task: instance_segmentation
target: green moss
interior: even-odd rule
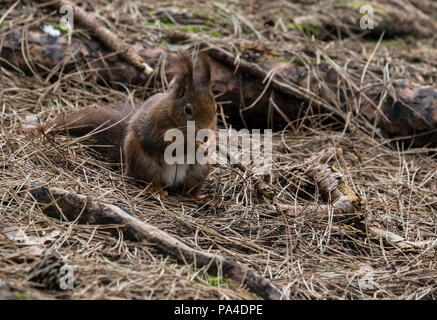
[[[293,28],[296,30],[297,30],[304,34],[308,35],[312,35],[316,37],[319,35],[322,29],[322,26],[315,24],[306,23],[303,23],[299,24],[294,24]]]
[[[389,39],[385,40],[382,40],[380,44],[382,46],[393,48],[401,48],[405,47],[405,43],[401,40]],[[370,44],[376,45],[377,41],[369,41]]]
[[[143,21],[142,19],[142,24],[146,26],[150,26],[154,25],[154,22],[149,21],[144,19]]]
[[[35,300],[35,298],[29,295],[28,294],[23,292],[24,293],[15,292],[11,298],[9,299],[12,300]]]
[[[162,24],[163,22],[164,26],[166,24],[172,25],[174,23],[165,15],[163,15],[160,20]]]
[[[299,65],[304,66],[305,64],[303,60],[299,57],[296,56],[293,60],[293,63],[295,63]]]
[[[208,284],[211,286],[218,287],[222,287],[226,285],[227,285],[227,279],[226,279],[222,277],[215,277],[210,276],[207,280],[208,280]]]
[[[369,5],[369,3],[367,2],[356,0],[354,1],[348,1],[346,4],[347,7],[351,9],[355,9],[359,10],[362,6],[367,5]],[[383,15],[387,12],[383,9],[372,5],[373,12],[375,13],[379,13]]]
[[[227,286],[227,279],[226,279],[222,277],[217,277],[211,276],[207,278],[206,281],[210,286],[217,287],[222,287]]]
[[[170,42],[168,38],[165,38],[161,40],[160,45],[165,46],[166,46],[170,44]]]
[[[405,45],[402,41],[398,40],[382,40],[381,43],[383,45],[395,48],[401,48],[405,46]]]
[[[0,24],[0,30],[5,29],[10,26],[10,22],[8,21],[6,21]]]
[[[232,12],[237,12],[237,9],[235,5],[225,3],[225,2],[222,3],[225,5],[226,9],[227,9]]]
[[[256,299],[262,298],[261,297],[254,293],[249,291],[247,291],[246,294]]]
[[[214,31],[209,34],[215,37],[220,37],[223,35],[218,31]]]
[[[202,33],[210,35],[216,37],[221,37],[222,35],[222,33],[220,31],[216,30],[212,30],[208,28],[201,25],[189,25],[187,26],[183,26],[177,29],[181,32],[192,33]]]
[[[64,33],[68,33],[69,29],[62,26],[63,25],[58,24],[53,27],[58,30],[59,30]]]
[[[215,287],[227,287],[228,285],[227,279],[222,277],[212,276],[210,276],[206,278],[202,276],[199,276],[196,280],[196,282],[201,283],[206,283],[210,286]]]
[[[196,14],[200,16],[209,16],[210,11],[209,13],[207,10],[205,10],[197,8],[189,8],[189,10]]]
[[[375,13],[379,13],[380,14],[388,17],[389,16],[385,14],[388,13],[383,9],[381,8],[375,7],[373,8]]]
[[[275,191],[273,190],[264,190],[262,191],[264,196],[270,200],[272,200],[275,196]]]
[[[366,4],[362,1],[358,1],[356,0],[354,1],[348,1],[346,4],[347,7],[353,9],[358,9],[364,5]]]
[[[192,33],[201,32],[201,28],[200,26],[196,26],[192,25],[194,26],[185,26],[178,29],[179,31],[184,32]]]

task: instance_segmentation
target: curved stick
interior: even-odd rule
[[[235,261],[225,257],[193,248],[169,234],[155,227],[136,218],[127,211],[113,204],[101,202],[80,194],[58,188],[50,188],[39,186],[25,186],[20,192],[28,192],[34,200],[43,205],[42,212],[48,216],[71,221],[76,221],[80,224],[113,224],[124,225],[121,229],[126,239],[135,241],[151,243],[161,253],[172,256],[182,263],[193,262],[199,267],[207,267],[208,272],[215,272],[221,267],[223,275],[241,284],[245,285],[254,293],[266,299],[277,300],[284,298],[280,290],[268,280]]]

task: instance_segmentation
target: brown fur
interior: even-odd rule
[[[208,57],[204,55],[199,55],[194,59],[186,53],[181,55],[179,72],[172,81],[169,89],[164,93],[155,94],[147,100],[135,111],[129,104],[121,104],[115,107],[102,107],[86,108],[65,116],[58,117],[51,125],[55,130],[67,128],[69,133],[76,136],[87,134],[99,127],[99,132],[93,135],[93,140],[106,147],[105,151],[113,161],[120,161],[120,151],[122,147],[127,176],[141,182],[150,182],[157,188],[164,187],[161,175],[165,166],[163,152],[170,142],[164,142],[164,135],[167,130],[174,128],[180,128],[186,134],[186,125],[188,120],[194,120],[196,130],[209,128],[214,130],[216,125],[216,107],[214,97],[211,90],[211,68]],[[211,169],[209,165],[191,164],[188,168],[183,184],[177,189],[195,196],[200,192]],[[192,115],[187,115],[184,110],[187,104],[191,105]]]
[[[75,112],[65,115],[58,116],[54,121],[45,127],[55,133],[64,131],[73,136],[83,136],[92,133],[91,137],[84,142],[99,146],[95,149],[106,155],[111,161],[120,162],[121,158],[121,153],[123,142],[125,138],[128,122],[134,111],[133,107],[127,103],[119,103],[113,106],[97,107],[92,107],[82,108]]]

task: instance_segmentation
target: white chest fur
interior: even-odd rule
[[[166,164],[163,171],[162,172],[161,177],[163,182],[163,186],[176,187],[183,183],[185,179],[188,167],[188,165],[186,164],[174,164],[170,165]]]

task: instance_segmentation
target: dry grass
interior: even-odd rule
[[[85,226],[47,218],[32,201],[17,196],[14,190],[25,184],[36,183],[58,186],[110,202],[117,202],[143,220],[205,250],[213,250],[248,265],[271,280],[294,299],[437,299],[437,159],[423,149],[408,149],[402,144],[356,132],[342,132],[341,123],[327,128],[321,116],[308,114],[295,123],[296,130],[285,130],[274,135],[272,183],[277,203],[301,206],[325,203],[312,183],[303,173],[305,160],[321,150],[334,145],[343,149],[343,158],[333,159],[329,162],[340,171],[363,200],[363,214],[379,221],[386,229],[412,241],[433,240],[422,249],[401,250],[382,239],[370,239],[356,219],[331,216],[329,212],[293,213],[278,212],[272,202],[257,195],[255,184],[258,178],[241,172],[228,165],[217,165],[207,184],[205,193],[214,192],[216,201],[201,203],[173,194],[163,201],[124,181],[122,171],[96,158],[93,151],[81,145],[79,139],[68,137],[29,137],[21,132],[21,124],[27,115],[37,114],[43,122],[62,112],[102,102],[109,103],[124,99],[135,101],[148,92],[127,88],[122,92],[88,81],[61,75],[56,85],[34,76],[23,76],[16,72],[0,67],[0,231],[0,278],[13,288],[38,298],[105,299],[257,299],[236,283],[219,281],[190,265],[181,265],[154,252],[152,247],[131,242],[110,235],[106,226]],[[161,41],[159,28],[180,26],[156,26],[142,22],[139,12],[151,22],[154,18],[145,14],[157,4],[143,4],[139,1],[108,3],[103,1],[87,2],[87,10],[96,10],[103,18],[114,14],[117,19],[110,27],[119,34],[138,40]],[[77,265],[75,289],[71,291],[51,291],[37,288],[28,278],[37,260],[32,253],[32,241],[40,242],[47,235],[46,241],[38,244],[56,252],[70,265]],[[250,26],[259,22],[239,9],[241,2],[236,1],[231,12],[221,11],[208,27],[203,25],[211,35],[216,29],[225,36],[257,37]],[[19,5],[4,19],[18,25],[56,23],[57,19],[34,7]],[[435,68],[425,60],[412,64],[402,60],[410,71],[421,70],[424,83],[435,80]],[[188,11],[195,14],[188,19],[202,21],[202,10],[209,10],[213,4],[205,3],[193,9],[187,0]],[[377,62],[392,51],[388,48],[372,62],[368,71],[382,74],[384,65]],[[355,65],[364,67],[367,61],[356,47],[353,55]],[[300,43],[301,47],[310,46],[310,41],[297,37],[288,44]],[[352,54],[353,46],[346,40],[337,45]],[[15,232],[16,242],[5,237],[5,229],[22,231]],[[0,19],[7,9],[1,8]]]

